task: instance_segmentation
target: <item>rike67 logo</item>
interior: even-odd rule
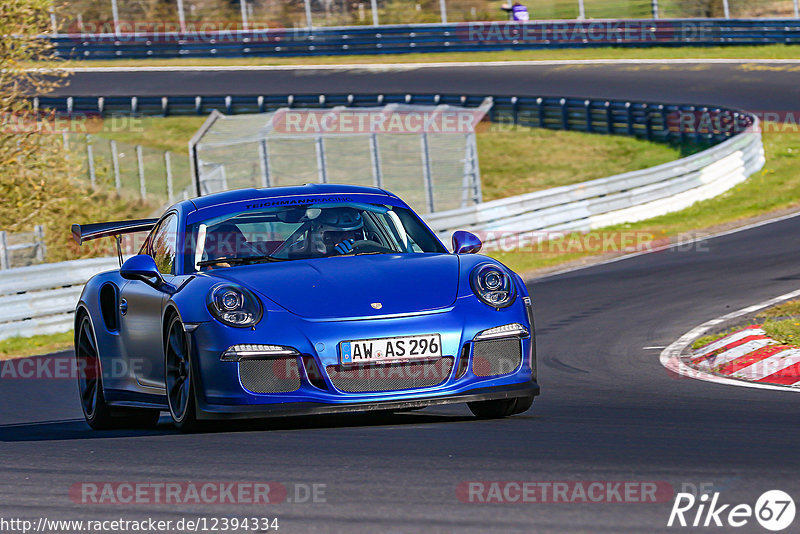
[[[748,504],[724,504],[720,502],[720,493],[703,494],[698,497],[690,493],[677,493],[667,524],[668,527],[729,527],[738,528],[747,525],[754,519],[764,528],[771,531],[781,531],[789,527],[793,523],[796,511],[794,502],[791,496],[780,490],[771,490],[762,494],[757,500],[754,507]]]

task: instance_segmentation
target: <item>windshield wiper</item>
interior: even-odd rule
[[[230,258],[220,258],[200,261],[196,264],[201,267],[204,266],[214,265],[222,263],[226,263],[232,265],[238,265],[252,262],[267,261],[275,262],[282,261],[287,261],[287,259],[279,258],[269,255],[264,255],[262,256],[236,257]]]

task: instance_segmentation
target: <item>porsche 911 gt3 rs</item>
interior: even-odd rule
[[[84,416],[93,429],[154,424],[162,411],[168,411],[175,425],[189,431],[205,420],[379,410],[406,410],[441,404],[466,403],[478,417],[501,417],[527,411],[538,392],[532,304],[523,280],[499,262],[479,254],[481,240],[466,231],[454,233],[452,254],[403,200],[381,189],[325,184],[292,187],[236,190],[178,202],[157,219],[74,225],[72,234],[79,243],[92,239],[149,231],[141,250],[115,270],[96,275],[86,285],[75,312],[75,351],[80,370],[79,389]]]

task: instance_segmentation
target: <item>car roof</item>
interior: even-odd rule
[[[379,188],[352,185],[332,184],[305,184],[297,186],[239,189],[217,193],[195,198],[184,202],[191,203],[194,209],[201,209],[227,203],[250,200],[257,200],[273,198],[322,194],[366,194],[379,195],[391,198],[398,199],[396,195]]]

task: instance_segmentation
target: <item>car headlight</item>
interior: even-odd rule
[[[263,308],[258,298],[249,290],[240,286],[231,284],[218,285],[210,291],[207,301],[208,309],[214,317],[224,324],[234,327],[249,327],[254,325],[262,318]]]
[[[488,305],[498,309],[506,307],[510,305],[514,302],[516,294],[515,287],[510,275],[506,271],[495,265],[491,264],[483,264],[476,267],[472,272],[470,278],[471,287],[476,296],[482,301]]]

